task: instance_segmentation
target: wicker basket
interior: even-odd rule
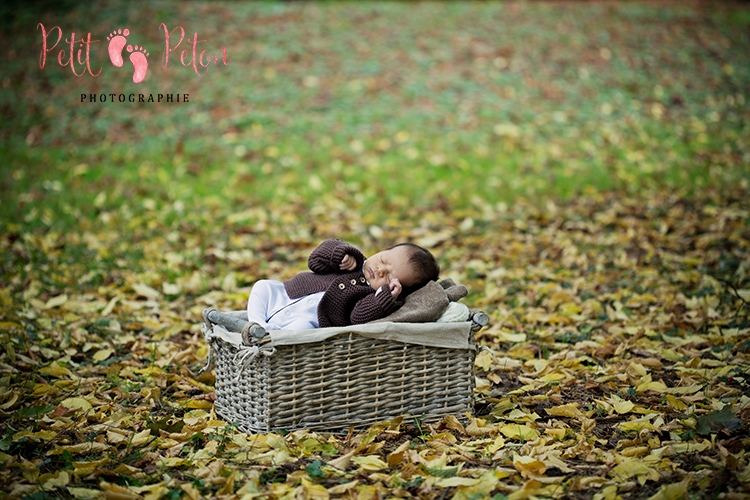
[[[204,332],[215,361],[216,389],[215,409],[218,415],[248,433],[304,429],[335,432],[363,426],[404,415],[417,417],[424,421],[436,421],[449,414],[462,415],[473,407],[475,349],[472,335],[487,322],[483,313],[475,314],[467,329],[468,349],[435,347],[375,338],[345,331],[319,342],[274,346],[272,341],[248,349],[223,339],[219,333],[237,336],[246,322],[237,313],[221,313],[215,310],[204,311]],[[429,328],[446,328],[445,324],[431,323]]]

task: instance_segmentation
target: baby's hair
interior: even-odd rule
[[[440,273],[440,268],[432,254],[424,248],[418,245],[411,243],[401,243],[389,248],[390,249],[403,246],[408,248],[410,252],[410,256],[408,262],[413,265],[416,276],[416,283],[408,287],[404,287],[404,292],[408,294],[424,286],[430,281],[436,281]]]

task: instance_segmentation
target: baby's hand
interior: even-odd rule
[[[355,258],[347,253],[343,259],[340,265],[340,270],[353,271],[356,267],[357,263]]]
[[[391,293],[391,294],[394,299],[398,297],[402,290],[402,286],[398,279],[395,278],[390,281],[389,285]]]

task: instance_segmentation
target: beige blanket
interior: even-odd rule
[[[269,332],[271,342],[264,345],[262,349],[269,349],[280,346],[319,342],[338,335],[352,333],[370,338],[408,343],[427,346],[460,349],[474,349],[473,345],[469,342],[471,326],[471,322],[437,323],[400,323],[381,322],[341,327],[291,331],[287,330],[278,330]],[[242,335],[237,332],[231,332],[221,325],[213,325],[210,329],[205,328],[203,333],[208,342],[215,338],[219,338],[232,344],[240,350],[250,349],[242,343]]]
[[[263,348],[270,349],[277,346],[318,342],[340,334],[354,333],[367,337],[435,347],[466,349],[475,348],[469,343],[471,324],[467,316],[466,321],[436,323],[451,302],[457,301],[468,293],[464,286],[455,284],[451,279],[445,279],[439,282],[431,282],[408,296],[404,305],[392,314],[380,320],[365,324],[339,327],[292,331],[285,330],[269,332],[272,341]],[[220,338],[235,345],[240,349],[245,349],[240,333],[230,331],[219,324],[203,330],[207,340],[211,338]],[[226,313],[242,321],[246,320],[244,311]]]

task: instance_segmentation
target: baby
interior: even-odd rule
[[[250,337],[262,337],[267,330],[298,330],[365,323],[386,317],[401,307],[407,294],[438,278],[439,267],[431,253],[422,247],[408,243],[402,243],[377,253],[368,259],[355,247],[337,239],[328,239],[319,245],[309,256],[308,265],[312,272],[303,272],[284,282],[269,280],[259,280],[252,288],[247,305]]]

